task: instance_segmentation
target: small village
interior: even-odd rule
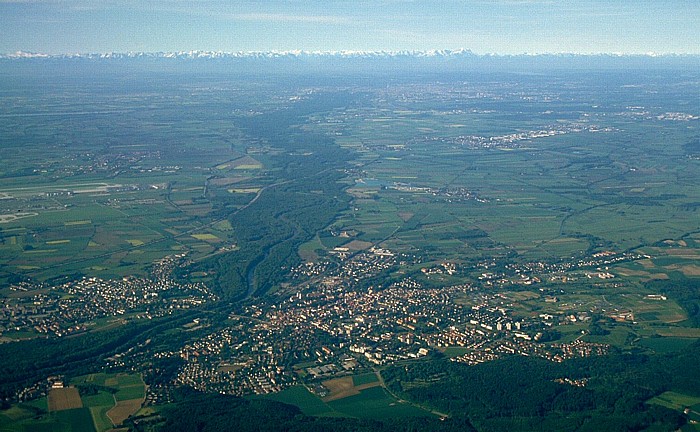
[[[85,277],[51,287],[44,284],[19,283],[9,287],[17,296],[0,299],[0,334],[7,332],[22,332],[28,335],[34,334],[62,337],[80,333],[94,328],[96,320],[113,318],[124,319],[128,317],[139,319],[148,319],[169,314],[176,310],[187,309],[200,306],[217,299],[203,283],[178,283],[170,276],[174,268],[186,262],[186,254],[176,254],[155,262],[152,267],[148,278],[126,277],[119,279],[105,280],[93,277]]]

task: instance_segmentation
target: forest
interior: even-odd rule
[[[479,431],[516,430],[560,430],[583,431],[673,430],[684,424],[685,420],[679,413],[663,407],[645,403],[652,397],[671,390],[686,394],[697,395],[700,388],[700,365],[696,362],[700,355],[700,344],[696,343],[680,354],[651,356],[633,352],[619,352],[606,356],[576,359],[555,363],[540,359],[524,357],[510,357],[469,367],[444,360],[391,366],[382,372],[391,390],[403,396],[448,412],[456,417],[465,416]],[[579,385],[569,384],[563,379],[586,384]]]
[[[177,432],[212,432],[228,430],[242,432],[270,432],[277,431],[300,432],[320,432],[327,431],[350,432],[415,432],[428,430],[439,432],[471,432],[476,430],[465,418],[459,418],[442,420],[426,417],[390,418],[381,421],[349,418],[331,418],[306,416],[296,407],[286,404],[265,400],[251,400],[215,395],[199,394],[190,390],[183,389],[177,394],[178,402],[161,411],[161,415],[150,421],[135,419],[130,422],[130,429],[139,432],[159,430]]]

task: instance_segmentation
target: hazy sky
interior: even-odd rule
[[[220,51],[309,50],[417,50],[466,48],[478,53],[542,53],[546,52],[611,53],[700,53],[700,0],[378,0],[372,1],[332,0],[159,0],[0,0],[0,52],[30,51],[55,54],[60,53],[203,50]]]

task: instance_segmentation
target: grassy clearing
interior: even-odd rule
[[[24,419],[32,418],[35,414],[33,412],[23,408],[19,406],[13,406],[8,409],[3,411],[2,410],[2,415],[6,418],[5,422],[15,422]]]
[[[228,191],[230,193],[251,194],[254,194],[259,192],[262,188],[229,188]]]
[[[318,252],[326,250],[324,246],[321,242],[318,235],[311,240],[299,246],[298,250],[298,254],[301,259],[307,262],[316,262],[319,258]]]
[[[127,386],[124,387],[120,386],[119,390],[115,395],[116,401],[124,401],[143,398],[145,395],[145,388],[143,384],[139,385]]]
[[[54,417],[59,423],[67,424],[71,432],[96,432],[91,414],[89,408],[81,408],[79,409],[74,409],[55,412]]]
[[[700,328],[680,327],[669,327],[667,328],[663,328],[657,329],[657,334],[661,336],[667,337],[690,338],[696,339],[700,337]]]
[[[204,233],[200,234],[193,234],[190,236],[198,240],[209,241],[218,241],[222,240],[218,237],[212,234],[208,233]]]
[[[88,219],[88,220],[68,221],[64,222],[64,226],[70,226],[87,225],[92,223],[92,221]]]
[[[366,249],[372,246],[373,244],[369,242],[362,241],[356,240],[355,240],[343,245],[343,247],[346,247],[352,251],[358,251]]]
[[[140,375],[136,374],[118,374],[117,377],[118,385],[121,387],[141,385],[141,386],[145,385]]]
[[[461,347],[448,347],[444,349],[443,353],[446,357],[451,358],[460,356],[465,354],[469,351],[467,348]]]
[[[223,220],[213,225],[216,230],[225,232],[234,230],[229,220]]]
[[[681,351],[694,343],[698,339],[690,338],[664,337],[660,337],[656,338],[645,338],[638,343],[643,346],[651,349],[658,353],[669,353]]]
[[[588,342],[599,343],[606,343],[615,346],[624,346],[631,337],[634,337],[634,333],[628,328],[620,325],[617,325],[609,329],[610,333],[606,335],[597,336],[593,335],[588,335],[584,336],[584,340]]]
[[[101,432],[106,431],[112,429],[113,425],[111,421],[107,415],[107,412],[112,409],[113,405],[111,406],[106,406],[90,407],[89,409],[92,417],[94,428],[95,426],[96,431]]]
[[[71,382],[77,385],[78,384],[89,383],[98,385],[103,386],[105,385],[105,380],[109,378],[108,374],[104,373],[98,373],[94,374],[85,375],[73,378]]]
[[[67,239],[63,239],[65,240],[59,240],[47,241],[46,243],[47,245],[51,245],[66,244],[71,242],[71,240]]]
[[[101,391],[94,395],[90,395],[82,396],[81,398],[84,406],[89,407],[110,406],[114,406],[115,402],[113,394],[107,392]]]
[[[352,380],[354,385],[357,386],[373,383],[380,381],[377,376],[374,372],[362,374],[357,375],[353,375]]]
[[[328,405],[335,410],[348,416],[353,417],[376,419],[383,419],[393,417],[430,416],[427,412],[408,404],[399,402],[388,394],[382,387],[373,387],[362,391],[357,395],[351,396],[329,402]]]
[[[687,395],[682,394],[670,391],[668,391],[647,401],[647,403],[661,405],[676,410],[682,410],[685,408],[700,404],[700,397]]]
[[[48,411],[48,397],[44,397],[20,404],[23,406],[25,405],[40,409],[40,410],[44,411]]]
[[[332,412],[331,408],[319,398],[311,393],[303,386],[294,386],[277,393],[262,396],[262,398],[281,402],[297,406],[304,414],[313,416],[326,415]]]

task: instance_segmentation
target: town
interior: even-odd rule
[[[157,261],[152,266],[149,278],[126,277],[121,279],[105,280],[93,277],[84,277],[55,286],[50,287],[45,284],[35,284],[27,282],[20,282],[9,287],[16,294],[0,300],[0,334],[18,332],[29,336],[33,333],[61,337],[95,329],[100,319],[112,317],[123,323],[128,319],[148,319],[169,314],[176,310],[199,306],[217,299],[203,283],[178,283],[172,277],[172,272],[177,266],[186,265],[186,254],[176,254]]]
[[[514,305],[485,282],[481,285],[469,283],[439,288],[427,288],[409,277],[384,287],[363,285],[364,281],[397,264],[397,256],[389,250],[373,248],[353,255],[334,268],[329,264],[304,264],[292,272],[296,277],[307,276],[307,280],[291,288],[279,291],[262,302],[250,303],[231,313],[223,326],[216,328],[204,318],[198,318],[186,326],[188,330],[213,328],[211,332],[176,349],[152,352],[147,345],[129,355],[110,359],[105,366],[139,371],[142,365],[165,359],[175,360],[181,365],[172,381],[153,383],[149,395],[150,404],[167,399],[167,388],[184,385],[203,391],[237,395],[275,393],[292,385],[303,384],[319,395],[325,392],[321,383],[331,378],[442,353],[449,346],[463,351],[451,360],[471,365],[510,355],[534,356],[557,362],[572,358],[605,355],[611,350],[608,344],[591,343],[578,339],[565,343],[550,341],[557,326],[590,321],[590,313],[586,311],[558,316],[543,314],[526,317],[512,313]],[[591,265],[620,258],[610,252],[581,262]],[[543,293],[542,302],[549,302],[552,297]],[[525,270],[519,267],[514,275]]]
[[[104,368],[142,373],[156,361],[176,361],[180,366],[170,380],[149,382],[148,404],[169,401],[169,388],[186,385],[201,391],[238,395],[273,393],[301,383],[319,395],[325,391],[321,383],[326,379],[443,353],[446,349],[458,350],[450,360],[472,365],[511,355],[536,356],[558,363],[570,358],[606,355],[612,348],[606,344],[586,342],[579,338],[569,342],[556,342],[557,327],[591,321],[592,308],[555,315],[547,313],[523,315],[503,292],[503,287],[539,284],[544,280],[558,281],[567,270],[570,281],[577,270],[603,278],[599,269],[616,263],[644,258],[640,255],[605,251],[569,262],[551,263],[540,262],[500,265],[494,261],[479,262],[467,269],[449,262],[420,269],[425,277],[471,273],[480,274],[474,282],[441,287],[426,286],[410,276],[387,284],[377,283],[377,276],[390,269],[420,263],[418,258],[373,246],[365,251],[338,253],[332,261],[308,262],[290,270],[287,286],[255,302],[247,301],[232,311],[221,325],[206,319],[206,305],[214,305],[218,300],[203,283],[180,283],[173,278],[173,269],[188,265],[187,254],[172,255],[153,263],[149,278],[125,278],[118,280],[83,278],[51,287],[44,284],[17,283],[12,289],[19,295],[5,299],[0,314],[3,331],[30,331],[58,338],[95,329],[95,323],[107,317],[119,319],[150,319],[185,309],[201,310],[203,314],[181,329],[203,335],[164,352],[144,343],[105,360]],[[541,303],[556,303],[558,299],[549,288],[539,293]],[[18,392],[17,397],[28,398],[41,383]],[[611,310],[609,318],[621,318]]]

